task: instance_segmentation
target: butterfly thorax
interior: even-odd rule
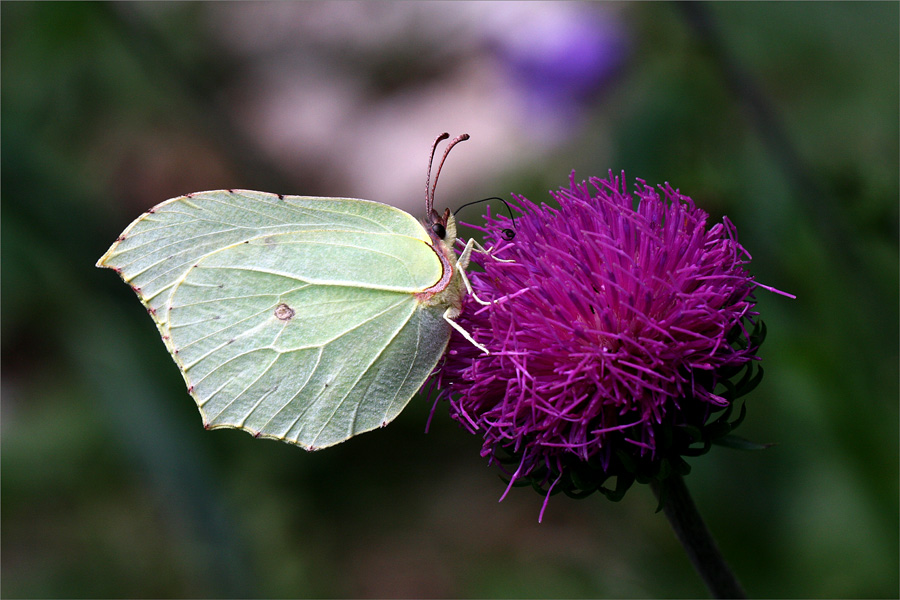
[[[457,269],[457,255],[453,249],[456,239],[457,230],[454,216],[448,211],[436,221],[433,217],[430,223],[426,222],[425,227],[432,240],[432,247],[441,262],[443,271],[440,279],[434,285],[417,295],[420,302],[426,306],[433,306],[437,305],[451,307],[458,313],[461,308],[464,287]]]

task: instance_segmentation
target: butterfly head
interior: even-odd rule
[[[435,243],[441,243],[446,245],[451,248],[456,241],[457,231],[455,219],[448,207],[442,215],[433,210],[428,216],[428,222],[425,224],[430,236]]]

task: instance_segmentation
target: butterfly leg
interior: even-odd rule
[[[474,241],[474,250],[484,254],[490,255],[493,259],[499,262],[510,263],[516,262],[511,259],[502,259],[498,258],[492,254],[494,247],[489,248],[485,249],[478,241]]]
[[[457,271],[465,286],[467,293],[480,304],[486,306],[491,304],[491,302],[487,302],[480,299],[474,292],[470,282],[465,272],[470,260],[471,253],[474,247],[477,242],[472,238],[470,238],[467,243],[463,251],[458,258],[457,263]]]
[[[443,313],[443,318],[466,339],[485,354],[489,354],[488,349],[480,343],[476,342],[469,332],[468,332],[461,326],[455,322],[454,317],[458,315],[458,311],[452,307],[450,307]]]

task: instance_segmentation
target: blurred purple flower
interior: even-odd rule
[[[671,438],[661,427],[703,427],[712,413],[730,404],[714,390],[756,357],[756,344],[744,325],[753,323],[756,283],[744,268],[751,257],[737,241],[735,228],[729,220],[707,227],[708,215],[667,183],[657,191],[639,180],[634,196],[627,193],[624,176],[577,183],[572,173],[569,186],[551,194],[560,206],[556,209],[516,196],[519,205],[515,239],[507,242],[501,233],[512,225],[507,218],[487,216],[486,244],[493,244],[492,256],[515,262],[502,262],[480,254],[484,272],[470,275],[477,296],[495,303],[483,307],[468,299],[458,323],[492,351],[486,356],[456,333],[433,382],[449,400],[451,417],[471,432],[485,436],[481,454],[509,466],[510,485],[520,479],[532,481],[547,492],[575,465],[591,463],[594,474],[627,476],[621,465],[643,460],[655,474],[662,451],[660,437]]]
[[[593,10],[573,11],[569,10],[538,13],[499,36],[496,51],[510,78],[528,108],[537,112],[550,112],[569,117],[606,88],[610,80],[624,63],[629,51],[629,39],[624,25],[614,15]]]

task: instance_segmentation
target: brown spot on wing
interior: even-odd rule
[[[295,312],[290,306],[285,303],[281,303],[276,307],[274,311],[274,315],[279,319],[283,321],[288,321],[292,319],[295,314]]]

